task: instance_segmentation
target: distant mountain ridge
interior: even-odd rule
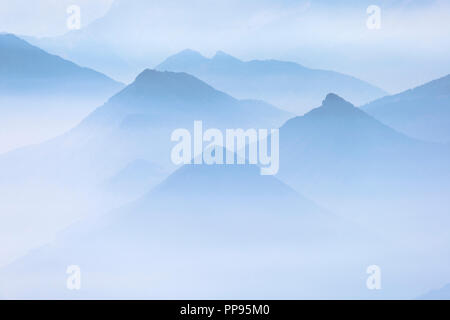
[[[138,76],[134,82],[109,99],[105,104],[94,111],[77,126],[63,135],[45,144],[2,156],[13,167],[20,167],[20,163],[27,163],[29,157],[23,157],[23,153],[29,152],[40,157],[40,161],[53,172],[55,167],[75,166],[83,169],[76,179],[90,178],[101,179],[97,183],[115,175],[121,169],[136,159],[142,159],[160,166],[165,170],[174,169],[170,157],[170,152],[175,143],[170,140],[171,134],[175,129],[184,128],[193,131],[194,120],[201,120],[205,128],[231,129],[262,128],[278,128],[292,115],[263,102],[247,100],[238,100],[225,93],[219,91],[193,76],[184,73],[162,72],[146,69]],[[33,169],[24,164],[26,172]],[[73,171],[68,169],[60,169],[66,172]],[[4,172],[8,177],[11,172]],[[55,163],[51,164],[53,158]]]
[[[109,99],[72,129],[46,142],[22,148],[0,155],[0,194],[14,194],[14,197],[4,196],[0,202],[0,212],[7,212],[17,221],[26,221],[19,227],[14,223],[2,225],[3,230],[10,229],[18,233],[32,225],[37,216],[30,217],[32,213],[27,207],[41,208],[46,216],[54,217],[59,225],[70,222],[95,206],[102,211],[107,211],[147,192],[178,167],[171,161],[171,150],[178,143],[171,141],[172,132],[183,127],[193,133],[194,120],[202,120],[205,130],[209,128],[223,129],[228,128],[279,128],[291,115],[263,102],[238,100],[209,86],[200,80],[187,74],[146,70],[131,84]],[[69,213],[65,215],[59,209],[55,210],[42,208],[43,204],[53,205],[62,199],[55,194],[66,193],[77,206],[62,204]],[[34,229],[38,236],[45,237],[56,229],[44,233],[41,229]],[[24,194],[28,195],[26,203],[18,198]]]
[[[12,34],[0,34],[0,111],[2,115],[0,119],[0,154],[22,146],[39,143],[54,137],[73,127],[95,108],[121,89],[124,85],[92,69],[81,67],[58,56],[52,55],[34,46]]]
[[[136,77],[135,81],[109,100],[106,104],[95,111],[81,124],[90,123],[103,116],[111,119],[113,113],[116,117],[120,117],[122,125],[129,125],[128,121],[138,120],[135,116],[140,114],[139,121],[154,121],[156,116],[167,116],[166,122],[177,118],[207,121],[212,121],[211,125],[222,127],[223,121],[227,121],[229,126],[247,126],[252,125],[257,126],[262,124],[261,119],[267,125],[277,127],[293,115],[261,101],[249,100],[238,100],[227,94],[216,89],[195,77],[189,74],[181,72],[162,72],[150,69],[146,69]]]
[[[289,120],[280,129],[280,170],[278,176],[281,180],[320,203],[329,201],[340,202],[347,198],[349,204],[359,197],[371,197],[372,201],[379,194],[386,198],[386,193],[393,197],[398,193],[416,192],[423,188],[440,188],[447,184],[449,151],[438,144],[421,142],[398,132],[382,123],[345,100],[334,94],[328,94],[321,106],[306,114]],[[428,170],[416,170],[423,167]]]
[[[88,68],[81,67],[71,62],[54,55],[49,54],[43,50],[34,46],[14,35],[10,34],[0,34],[0,94],[17,94],[32,93],[40,95],[50,94],[69,95],[77,95],[81,94],[87,97],[91,95],[101,95],[99,94],[112,95],[124,85],[115,81],[100,73]]]
[[[450,74],[441,78],[437,79],[415,88],[391,96],[387,96],[372,102],[361,107],[364,111],[390,126],[412,137],[419,139],[438,142],[450,142]]]
[[[387,94],[384,91],[356,78],[332,71],[318,70],[307,68],[296,63],[274,60],[262,60],[242,61],[221,51],[217,52],[212,58],[208,59],[197,52],[189,49],[169,57],[155,68],[161,70],[190,73],[219,89],[241,98],[251,98],[264,100],[286,110],[297,114],[301,114],[310,110],[311,106],[319,104],[324,95],[330,92],[335,92],[347,97],[356,104],[367,102]]]
[[[261,176],[257,167],[249,165],[234,166],[208,165],[187,165],[180,168],[159,185],[137,200],[111,212],[99,220],[72,227],[51,244],[40,248],[0,270],[4,291],[10,298],[29,297],[31,288],[40,292],[41,297],[63,298],[73,293],[59,284],[60,276],[51,271],[57,268],[64,269],[71,260],[83,267],[83,277],[89,278],[95,275],[100,282],[90,282],[85,286],[90,289],[80,291],[80,297],[100,297],[105,295],[102,283],[117,277],[126,277],[127,283],[134,282],[133,277],[143,272],[159,274],[157,282],[148,290],[148,278],[143,277],[130,291],[130,286],[122,283],[110,289],[108,295],[124,297],[159,298],[174,296],[166,290],[173,287],[189,292],[189,297],[197,296],[190,286],[190,278],[195,277],[222,279],[218,275],[231,272],[237,275],[216,288],[217,292],[227,292],[230,287],[241,285],[246,271],[232,267],[227,262],[215,263],[238,250],[246,250],[252,258],[238,261],[241,266],[244,262],[254,272],[266,273],[268,268],[274,268],[273,264],[261,265],[259,261],[268,261],[267,256],[274,244],[284,246],[276,255],[290,260],[297,255],[303,257],[309,253],[311,244],[315,247],[335,245],[336,241],[351,242],[352,237],[358,232],[300,195],[273,176]],[[25,287],[20,280],[32,270],[40,275],[31,279]],[[271,280],[281,288],[295,286],[292,281],[282,282]],[[293,276],[299,272],[288,267],[287,271]],[[107,272],[97,273],[108,265]]]

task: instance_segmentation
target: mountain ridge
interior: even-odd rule
[[[388,182],[394,184],[393,177],[400,183],[407,181],[413,176],[420,176],[425,173],[416,171],[417,165],[423,161],[429,165],[429,171],[435,170],[444,164],[444,160],[433,159],[433,154],[441,155],[448,153],[437,144],[424,142],[409,137],[384,124],[355,106],[334,94],[328,94],[321,106],[305,114],[288,120],[280,129],[280,159],[284,159],[280,166],[280,176],[283,181],[288,181],[297,186],[296,190],[313,189],[320,194],[320,188],[342,190],[349,188],[353,183],[358,184],[371,182],[371,189],[377,190],[379,184]],[[320,187],[319,180],[330,185]],[[425,182],[432,183],[431,175]],[[313,181],[317,182],[317,186],[312,185]],[[332,181],[337,184],[333,188]],[[358,192],[364,190],[359,188]]]
[[[116,81],[92,69],[86,68],[47,52],[12,34],[8,33],[0,35],[0,111],[3,115],[0,119],[0,153],[4,153],[17,148],[32,144],[37,144],[52,138],[73,127],[100,104],[123,88],[124,84]]]
[[[223,92],[217,90],[200,80],[186,73],[163,72],[151,70],[145,70],[136,77],[136,81],[127,86],[86,117],[74,128],[40,146],[20,150],[1,156],[2,159],[23,159],[19,161],[8,160],[13,167],[20,167],[20,163],[27,163],[22,155],[32,151],[33,155],[49,152],[53,156],[39,157],[59,159],[60,163],[53,163],[57,168],[65,165],[62,163],[93,167],[85,171],[83,176],[94,170],[94,176],[104,177],[101,180],[111,176],[138,157],[160,165],[169,170],[173,165],[170,160],[170,151],[174,144],[170,140],[172,131],[181,127],[191,129],[195,120],[202,120],[205,127],[222,129],[231,128],[277,128],[292,115],[264,102],[248,100],[238,100]],[[20,168],[28,172],[32,168]],[[4,172],[6,176],[10,176],[10,172]],[[109,165],[103,165],[104,160]]]
[[[170,56],[154,68],[163,71],[187,72],[210,84],[214,87],[229,93],[239,98],[252,98],[266,101],[286,110],[299,114],[309,111],[311,105],[315,105],[320,102],[322,97],[329,92],[336,92],[351,97],[354,102],[369,101],[385,95],[384,91],[354,77],[332,71],[313,69],[308,68],[297,63],[272,59],[243,61],[219,50],[212,58],[207,58],[194,50],[188,49]]]
[[[44,90],[40,87],[34,88],[28,86],[35,85],[40,85],[34,79],[45,79],[46,88],[53,86],[59,88],[64,85],[73,90],[77,90],[79,86],[84,89],[88,89],[90,85],[98,81],[98,85],[112,86],[110,90],[112,95],[114,90],[118,90],[123,84],[112,79],[103,74],[92,69],[80,66],[72,62],[55,55],[49,53],[12,34],[5,34],[0,36],[0,76],[9,80],[20,81],[17,85],[23,83],[21,88],[16,89],[6,84],[3,79],[0,87],[6,93],[8,88],[17,90],[21,90],[25,86],[26,89],[33,89],[33,91]],[[88,82],[87,86],[82,86],[77,82]],[[97,87],[95,91],[104,90],[102,87]],[[69,82],[66,84],[60,84],[61,80]],[[87,96],[91,90],[85,90],[84,92]],[[53,79],[58,82],[48,82]],[[53,94],[58,92],[53,90]]]
[[[414,138],[432,142],[450,142],[450,74],[394,95],[384,97],[361,106],[362,110],[390,126]]]

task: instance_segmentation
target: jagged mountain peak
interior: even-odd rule
[[[322,107],[354,107],[352,104],[341,97],[334,93],[329,93],[325,98],[322,103]]]
[[[311,110],[311,106],[319,105],[326,94],[332,92],[347,97],[357,106],[385,95],[386,93],[380,89],[354,77],[332,71],[312,69],[294,62],[278,60],[255,60],[245,61],[241,60],[219,50],[211,59],[203,57],[196,59],[186,59],[176,55],[168,58],[155,68],[159,70],[176,71],[183,71],[198,77],[216,88],[239,98],[248,98],[266,101],[292,113],[301,114]]]
[[[161,96],[172,97],[177,95],[181,97],[202,97],[202,95],[218,94],[219,92],[201,80],[189,74],[182,72],[160,71],[152,69],[146,69],[138,75],[133,83],[124,90],[123,94],[131,93],[136,96]]]
[[[146,69],[136,77],[135,81],[109,100],[107,104],[98,109],[92,116],[86,119],[86,123],[99,121],[99,117],[113,125],[117,125],[116,121],[123,121],[121,125],[134,127],[143,121],[150,121],[142,115],[152,113],[152,119],[157,114],[168,121],[177,117],[188,118],[194,120],[194,114],[197,120],[204,120],[209,119],[217,123],[234,123],[234,127],[240,122],[257,123],[264,118],[264,123],[275,123],[280,126],[279,117],[284,123],[289,114],[260,102],[250,102],[246,100],[239,100],[213,87],[201,80],[187,73],[182,72],[162,71]],[[115,120],[110,122],[112,116]]]
[[[216,52],[212,59],[215,60],[224,60],[231,61],[240,62],[242,61],[229,54],[219,50],[219,51]]]
[[[353,116],[372,118],[357,108],[351,103],[344,99],[338,95],[333,93],[329,93],[325,98],[322,103],[320,107],[316,108],[305,114],[305,117],[327,117],[331,116],[336,117],[355,117]]]
[[[371,116],[336,94],[330,93],[325,98],[321,106],[314,109],[302,116],[295,117],[286,122],[280,130],[285,134],[295,136],[302,136],[304,140],[314,137],[314,139],[328,139],[333,142],[336,139],[341,139],[340,143],[356,143],[357,140],[364,145],[377,141],[383,141],[388,143],[401,141],[404,142],[410,141],[409,138],[397,132],[391,128],[383,124]]]

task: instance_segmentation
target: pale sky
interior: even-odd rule
[[[91,34],[126,59],[143,61],[146,67],[153,67],[167,56],[187,48],[194,49],[206,55],[213,55],[215,51],[222,50],[245,60],[270,58],[294,61],[309,67],[333,70],[349,74],[370,82],[392,93],[410,88],[450,73],[450,0],[235,0],[116,0],[111,11],[102,23],[90,29]],[[67,7],[73,4],[79,5],[82,11],[81,22],[85,28],[91,22],[107,13],[115,0],[0,0],[0,31],[36,36],[52,36],[66,33]],[[371,3],[381,7],[381,30],[369,30],[365,24],[368,17],[366,10]]]
[[[66,25],[68,15],[66,11],[70,5],[78,5],[82,11],[81,21],[84,26],[105,14],[114,0],[0,0],[0,32],[6,32],[24,35],[37,36],[52,36],[64,34],[68,31]]]

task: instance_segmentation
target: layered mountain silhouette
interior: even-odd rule
[[[98,109],[83,122],[81,126],[98,122],[105,124],[107,120],[112,125],[117,125],[119,121],[123,127],[141,125],[147,121],[154,121],[159,117],[167,117],[167,122],[172,120],[168,118],[179,118],[192,121],[198,119],[221,128],[225,124],[230,128],[242,126],[247,127],[262,125],[277,126],[284,122],[291,114],[276,108],[263,102],[252,100],[238,100],[223,92],[217,90],[200,80],[186,73],[164,72],[147,69],[139,75],[133,83],[108,101],[105,105]]]
[[[324,96],[331,91],[347,97],[351,101],[357,104],[365,103],[385,95],[384,91],[356,78],[346,75],[331,71],[311,69],[295,63],[275,60],[262,60],[242,61],[223,52],[217,52],[215,56],[210,59],[203,56],[199,53],[191,50],[186,50],[168,58],[155,68],[159,70],[186,72],[196,76],[215,87],[238,97],[248,97],[263,100],[294,113],[302,114],[310,110],[311,106],[318,105]]]
[[[105,212],[114,207],[147,191],[158,183],[176,168],[171,159],[171,152],[176,143],[171,141],[171,135],[174,129],[185,128],[193,134],[194,120],[202,120],[204,129],[211,128],[278,128],[291,115],[263,102],[238,100],[213,88],[192,76],[186,74],[146,70],[137,77],[135,81],[110,99],[71,130],[47,142],[19,149],[0,156],[0,190],[3,197],[0,203],[0,211],[9,217],[1,226],[10,233],[12,229],[19,234],[32,228],[34,240],[51,235],[59,227],[64,226],[95,208],[95,213]],[[145,165],[136,165],[137,158],[159,169],[153,170]],[[66,197],[70,199],[71,205],[67,205]],[[39,223],[43,228],[35,228]]]
[[[374,260],[379,261],[387,252],[371,234],[358,235],[357,227],[343,223],[308,199],[323,200],[327,207],[335,206],[341,212],[345,202],[363,202],[377,212],[370,215],[370,223],[394,213],[383,211],[387,197],[398,197],[398,188],[412,196],[411,202],[416,206],[417,190],[432,190],[430,186],[444,190],[442,181],[448,181],[448,150],[442,151],[440,145],[421,142],[408,137],[388,127],[335,94],[328,94],[320,107],[302,116],[287,121],[280,129],[280,173],[278,177],[262,176],[256,166],[184,166],[137,200],[103,217],[69,229],[57,241],[31,252],[0,272],[6,298],[31,298],[37,290],[42,298],[73,298],[74,294],[64,286],[67,276],[64,272],[68,265],[80,265],[83,275],[83,290],[75,293],[77,298],[169,298],[215,296],[225,298],[244,284],[249,288],[241,297],[257,296],[263,287],[276,292],[269,297],[284,297],[299,293],[298,282],[330,291],[330,298],[354,296],[361,286],[361,279],[354,276]],[[233,125],[244,126],[271,123],[273,119],[256,111],[258,103],[247,104],[233,98],[186,74],[145,70],[134,82],[93,113],[76,128],[62,137],[43,145],[18,151],[0,158],[2,181],[16,177],[17,172],[24,174],[26,183],[38,174],[47,180],[58,178],[72,186],[74,181],[90,179],[91,185],[119,172],[135,175],[153,170],[149,163],[167,164],[170,147],[169,136],[172,125],[189,127],[200,115],[206,124],[218,127]],[[392,261],[385,258],[382,264],[391,267],[404,262],[400,257]],[[337,270],[347,270],[331,280],[322,276]],[[409,225],[403,221],[391,226],[398,232]],[[403,242],[389,242],[391,253],[398,247],[402,248]],[[317,292],[303,292],[300,297],[318,297]],[[434,209],[426,212],[430,221],[437,215]],[[344,286],[348,291],[333,292],[333,288]],[[367,211],[356,211],[360,216],[367,215]],[[123,279],[111,286],[104,284]]]
[[[336,209],[364,210],[360,206],[366,206],[366,213],[373,209],[386,215],[391,209],[383,209],[381,205],[416,194],[415,201],[422,201],[421,206],[431,206],[421,196],[430,193],[441,194],[440,190],[448,184],[448,166],[449,154],[448,149],[436,144],[421,142],[408,137],[383,124],[335,94],[328,94],[321,106],[303,116],[294,118],[286,122],[280,129],[280,165],[279,178],[318,202]],[[410,209],[404,208],[402,214],[407,214]]]
[[[81,67],[71,62],[50,54],[11,34],[0,34],[0,110],[2,114],[0,121],[0,153],[22,146],[41,142],[54,137],[73,127],[100,104],[121,89],[123,85],[94,70]]]
[[[170,203],[171,208],[177,208],[180,214],[186,212],[194,213],[199,212],[228,212],[227,216],[234,215],[240,216],[239,212],[276,212],[281,215],[288,212],[299,215],[324,214],[315,204],[301,196],[295,191],[272,176],[261,176],[259,168],[254,165],[185,165],[173,174],[144,198],[149,207],[159,202],[158,206],[166,206]]]
[[[313,69],[294,62],[274,60],[245,61],[221,51],[209,58],[187,47],[212,52],[222,47],[237,54],[294,56],[318,64],[345,66],[364,74],[362,59],[350,61],[362,51],[348,41],[344,47],[340,38],[327,43],[299,35],[294,26],[317,26],[317,21],[328,17],[331,1],[248,1],[242,5],[234,2],[201,0],[185,5],[180,1],[114,0],[107,15],[78,30],[48,39],[0,34],[0,257],[0,299],[319,299],[412,298],[448,282],[450,206],[450,75],[392,96],[367,82],[339,72]],[[204,129],[280,129],[279,170],[277,176],[263,176],[258,165],[176,165],[171,161],[172,133],[177,129],[188,129],[194,141],[194,121],[202,121]],[[382,290],[367,290],[368,265],[382,268]],[[81,290],[68,290],[68,267],[76,265],[81,270]],[[397,60],[395,52],[365,66],[379,74]],[[370,33],[375,37],[364,51],[388,40],[366,29],[363,21],[353,21],[361,36]],[[387,6],[411,16],[423,5],[405,5],[405,1],[393,0]],[[422,296],[418,299],[450,299],[450,284]],[[354,0],[346,1],[347,14],[363,13],[368,4]],[[331,21],[339,32],[350,26],[346,19]],[[390,41],[391,53],[411,41],[406,38],[397,43]],[[403,85],[392,80],[378,83],[388,87]],[[428,73],[446,66],[435,61]],[[125,86],[106,75],[130,84]],[[419,68],[407,72],[419,75]],[[282,39],[272,41],[284,31]],[[373,52],[363,58],[368,62]]]
[[[384,123],[412,137],[423,140],[441,142],[450,142],[450,75],[446,76],[435,80],[413,89],[408,90],[398,94],[381,98],[363,106],[362,109]]]
[[[57,241],[34,251],[1,271],[2,288],[9,298],[30,297],[38,289],[42,298],[65,298],[74,294],[61,285],[62,276],[54,270],[65,270],[68,265],[76,263],[83,269],[83,290],[75,294],[80,298],[117,297],[165,298],[185,295],[191,297],[201,297],[211,280],[217,283],[214,295],[227,296],[230,290],[247,282],[246,278],[250,269],[254,277],[253,281],[262,284],[268,282],[278,290],[293,290],[296,285],[292,279],[299,277],[302,266],[292,269],[288,266],[302,256],[303,266],[311,255],[316,263],[323,258],[324,264],[315,268],[334,268],[329,262],[332,257],[321,257],[317,251],[310,253],[311,248],[331,248],[351,240],[356,231],[350,230],[348,225],[337,219],[272,176],[261,176],[257,167],[249,165],[233,166],[209,165],[187,165],[179,169],[158,186],[136,201],[99,219],[74,226],[66,231]],[[280,281],[284,273],[274,272],[285,269],[292,281]],[[103,285],[120,278],[127,282],[115,282],[114,286]],[[190,282],[196,279],[199,291],[193,290]],[[226,259],[238,256],[242,258],[231,263]],[[263,275],[269,271],[274,273],[269,279]]]
[[[131,162],[137,159],[147,160],[166,169],[174,167],[170,159],[170,153],[174,144],[171,140],[171,133],[176,129],[185,128],[193,133],[193,124],[195,120],[202,120],[205,131],[208,128],[244,128],[277,128],[292,115],[263,102],[251,100],[238,100],[222,92],[218,91],[196,78],[185,73],[161,72],[153,70],[146,70],[137,77],[135,81],[110,99],[102,106],[97,109],[72,130],[57,138],[39,146],[18,151],[5,156],[0,161],[6,161],[5,168],[11,166],[29,174],[33,170],[27,163],[32,159],[50,170],[50,175],[60,176],[60,172],[56,168],[66,172],[79,171],[66,169],[74,166],[83,172],[77,174],[78,179],[108,179]],[[11,177],[11,170],[4,173]],[[43,171],[42,166],[37,171]]]

